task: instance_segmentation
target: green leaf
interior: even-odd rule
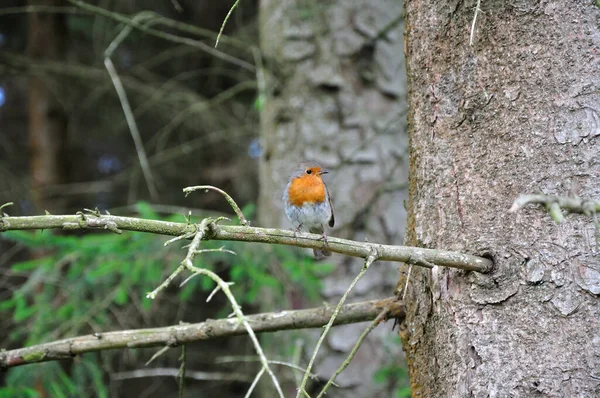
[[[22,387],[2,387],[0,390],[0,398],[13,398],[17,397],[36,398],[40,396],[39,392],[32,388]]]
[[[14,308],[16,306],[16,302],[13,298],[2,301],[0,301],[0,311],[7,311]]]
[[[117,291],[116,295],[115,296],[115,303],[119,305],[123,305],[127,303],[129,299],[128,291],[126,286],[121,286]]]
[[[241,209],[246,219],[251,219],[255,216],[256,212],[256,205],[253,203],[248,203]]]
[[[24,299],[20,300],[17,300],[15,311],[13,315],[14,322],[21,322],[27,319],[33,315],[36,311],[36,306],[28,306]]]
[[[43,257],[24,261],[16,263],[10,267],[13,272],[23,272],[30,271],[34,269],[43,268],[47,267],[51,265],[55,262],[54,258],[50,256],[46,256],[48,257]]]
[[[62,385],[57,382],[51,382],[49,387],[52,392],[52,397],[55,398],[67,398],[66,394],[61,387],[61,386]]]
[[[116,261],[112,262],[101,263],[93,269],[85,274],[89,281],[93,281],[109,274],[113,274],[117,271],[119,267],[123,265],[122,263]]]
[[[149,203],[143,201],[139,201],[136,205],[137,210],[141,218],[155,220],[160,219],[159,215],[156,213]]]
[[[63,384],[66,389],[67,389],[70,396],[74,395],[76,391],[76,387],[68,376],[64,371],[59,371],[61,372],[58,372],[59,377]]]
[[[266,96],[263,94],[259,94],[256,98],[254,102],[254,108],[259,112],[263,110],[266,103]]]

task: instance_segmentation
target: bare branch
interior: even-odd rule
[[[165,346],[173,342],[171,347],[196,341],[247,334],[247,329],[236,319],[219,319],[193,324],[177,325],[159,328],[116,331],[75,337],[19,349],[0,351],[0,369],[3,369],[35,363],[66,359],[70,359],[84,353],[115,349],[129,348],[129,349]],[[311,309],[265,313],[254,315],[247,315],[246,319],[255,333],[271,332],[294,329],[319,328],[327,323],[334,311],[333,307],[327,306]],[[338,325],[370,321],[376,318],[383,309],[390,308],[392,317],[404,319],[404,305],[394,297],[386,299],[363,302],[343,306],[332,325]]]
[[[358,282],[366,272],[370,265],[378,259],[380,255],[376,248],[374,248],[366,259],[362,268],[358,275],[357,275],[344,293],[319,339],[311,357],[305,374],[299,387],[298,388],[296,398],[298,398],[303,394],[307,394],[306,389],[306,385],[315,360],[320,347],[338,315],[345,301],[350,293]]]
[[[210,231],[209,224],[217,227],[217,222],[225,218],[220,217],[215,220],[207,218],[198,225],[196,233],[188,247],[186,256],[174,273],[166,281],[172,281],[175,275],[181,272],[181,268],[184,267],[194,275],[202,275],[207,276],[215,282],[228,299],[239,324],[243,325],[251,340],[262,365],[261,372],[266,371],[272,380],[279,397],[284,397],[281,387],[275,375],[270,368],[268,361],[252,328],[230,289],[230,284],[226,282],[215,273],[207,269],[195,267],[193,261],[196,255],[201,252],[199,249],[200,244],[204,238]],[[152,292],[148,294],[148,298],[154,298],[158,292],[168,285],[164,282],[159,287]]]
[[[88,12],[123,23],[147,34],[177,43],[188,45],[199,49],[227,62],[229,62],[251,72],[255,71],[254,66],[245,61],[236,58],[230,55],[224,53],[200,41],[180,36],[150,28],[150,27],[124,15],[98,7],[80,0],[67,0],[72,4],[77,7]],[[160,23],[171,27],[175,27],[189,32],[191,27],[186,28],[184,24],[174,24],[173,21],[155,14]],[[194,33],[198,33],[199,30],[195,28]]]
[[[197,226],[193,224],[141,219],[108,215],[87,215],[83,218],[77,215],[47,215],[45,216],[8,217],[0,218],[0,232],[12,230],[54,229],[109,229],[108,224],[121,230],[144,232],[174,236],[180,236],[186,234],[194,234]],[[379,251],[382,261],[408,262],[412,259],[419,259],[415,265],[428,267],[427,263],[485,273],[492,269],[493,265],[491,260],[473,255],[442,250],[400,246],[385,245],[328,237],[328,250],[345,255],[364,258],[368,257],[374,247]],[[254,242],[273,244],[282,244],[307,248],[322,248],[322,239],[321,235],[302,232],[297,232],[283,229],[261,228],[245,226],[227,226],[210,223],[209,232],[203,239]]]
[[[327,390],[331,385],[335,385],[334,381],[345,369],[350,363],[356,354],[359,348],[362,344],[364,340],[371,331],[383,321],[386,319],[389,313],[389,309],[385,308],[371,323],[363,332],[347,357],[342,364],[337,370],[334,375],[330,378],[317,397],[317,398],[321,398],[325,395]]]

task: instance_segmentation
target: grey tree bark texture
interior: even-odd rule
[[[537,193],[600,198],[600,31],[600,9],[591,1],[482,1],[471,47],[469,40],[476,2],[406,0],[407,65],[409,86],[410,182],[407,241],[411,245],[460,251],[494,257],[495,271],[487,275],[448,269],[415,270],[406,298],[407,320],[401,332],[409,365],[413,397],[600,397],[600,259],[591,218],[572,214],[559,226],[540,208],[528,207],[515,214],[507,212],[519,193]]]
[[[403,51],[403,4],[393,0],[282,1],[278,0],[262,0],[260,13],[261,45],[268,77],[266,105],[262,112],[259,218],[260,226],[291,227],[283,212],[282,194],[292,167],[300,160],[315,160],[331,173],[324,178],[333,199],[336,226],[327,232],[332,236],[402,245],[406,223],[403,202],[407,197],[408,139],[406,132],[406,84]],[[373,373],[387,363],[394,361],[402,362],[400,344],[390,344],[395,334],[388,323],[379,326],[363,345],[352,363],[337,379],[342,388],[328,390],[328,396],[387,397],[392,393],[385,387],[374,382]],[[316,372],[325,382],[342,363],[366,325],[358,324],[333,328],[317,360]],[[398,279],[398,264],[381,262],[374,264],[352,294],[348,302],[390,296]],[[336,264],[336,270],[323,281],[322,300],[335,305],[363,264],[362,260],[333,255],[327,262]],[[303,333],[305,358],[311,354],[318,333]],[[289,295],[295,309],[308,304],[289,290]]]

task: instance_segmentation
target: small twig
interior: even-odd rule
[[[405,298],[407,293],[408,287],[409,282],[413,265],[414,264],[409,264],[409,268],[406,279],[404,290],[402,296],[402,297],[403,302]]]
[[[206,302],[210,302],[213,296],[221,290],[220,286],[217,286],[209,295],[206,300]],[[228,282],[226,283],[230,286],[232,286],[236,283],[232,282]]]
[[[249,356],[228,356],[226,357],[220,357],[215,360],[216,363],[241,362],[247,362],[260,361],[259,357]],[[283,361],[275,360],[268,360],[269,364],[273,364],[285,366],[298,371],[304,374],[307,370],[301,367],[296,364]],[[309,375],[311,379],[315,379],[319,376],[313,373],[310,373]],[[339,384],[333,383],[334,386],[339,387]],[[296,340],[302,343],[304,342],[301,339]],[[298,380],[298,384],[301,382]]]
[[[213,190],[223,195],[234,211],[238,217],[242,226],[248,226],[249,222],[245,218],[242,212],[239,207],[236,203],[231,196],[224,191],[220,189],[213,186],[205,185],[197,186],[187,187],[183,189],[186,197],[192,192],[199,190],[205,190],[206,193],[209,190]]]
[[[560,205],[556,202],[554,202],[547,204],[547,208],[550,215],[555,222],[559,224],[563,222],[564,220],[564,216],[561,209]]]
[[[182,13],[184,10],[182,6],[180,4],[178,0],[171,0],[171,2],[173,6],[177,12]]]
[[[172,347],[170,346],[172,345],[168,344],[155,353],[145,364],[145,366],[147,366],[157,358],[161,355],[167,351]]]
[[[359,348],[362,344],[364,340],[371,331],[382,321],[388,316],[389,312],[389,308],[385,308],[371,323],[363,332],[354,346],[348,356],[344,361],[342,365],[338,368],[334,375],[331,377],[316,398],[320,398],[325,395],[328,388],[333,384],[335,380],[345,369],[350,363],[356,354]]]
[[[224,28],[232,13],[236,7],[237,7],[240,0],[235,0],[237,1],[233,4],[225,18],[221,26],[217,36],[215,44],[215,48],[217,48],[220,38],[224,30]]]
[[[473,45],[475,29],[476,22],[478,14],[480,10],[480,8],[481,0],[477,0],[477,3],[475,7],[474,15],[472,23],[470,35],[469,44],[471,46]]]
[[[350,293],[358,282],[366,272],[372,263],[376,261],[379,257],[378,249],[372,248],[370,255],[366,258],[363,266],[358,275],[357,275],[344,293],[319,339],[314,350],[307,367],[307,370],[298,389],[296,397],[299,398],[301,394],[306,394],[306,384],[308,380],[310,372],[316,359],[317,354],[327,334],[331,328],[345,301]]]
[[[296,342],[295,343],[294,352],[292,360],[294,365],[299,367],[300,360],[301,358],[304,345],[304,340],[299,338],[294,341]],[[294,373],[294,377],[295,379],[296,385],[299,385],[301,381],[301,376],[296,373]],[[306,372],[306,370],[303,371]]]
[[[5,203],[1,205],[0,206],[0,217],[2,216],[1,214],[3,209],[10,206],[12,206],[15,204],[12,202],[9,202]]]
[[[183,265],[180,265],[175,271],[156,288],[153,291],[146,294],[146,298],[153,299],[151,300],[155,299],[158,293],[168,287],[171,282],[182,272],[186,269]]]
[[[185,240],[191,238],[195,235],[197,231],[193,231],[195,232],[192,232],[178,236],[169,240],[164,243],[164,246],[167,246],[177,241],[181,240]]]
[[[183,266],[193,274],[203,275],[207,276],[214,281],[223,292],[229,301],[235,315],[240,323],[243,324],[254,346],[256,352],[259,357],[264,370],[268,373],[272,380],[279,397],[283,398],[284,396],[279,383],[275,375],[270,368],[268,361],[253,330],[230,289],[230,284],[226,282],[215,273],[207,269],[195,267],[193,261],[199,249],[198,249],[202,240],[209,228],[209,224],[214,224],[223,218],[220,217],[215,220],[208,219],[204,219],[198,227],[197,232],[189,246],[186,256],[179,267]]]
[[[181,364],[179,368],[179,371],[177,375],[179,391],[179,398],[183,398],[185,394],[184,393],[185,389],[186,357],[186,345],[184,344],[183,343],[182,348],[181,356],[180,358]]]
[[[237,256],[237,253],[231,250],[225,249],[222,245],[222,247],[215,249],[206,249],[198,250],[197,249],[196,254],[200,254],[210,252],[219,252],[231,254]]]
[[[264,366],[257,374],[255,378],[249,388],[246,394],[245,393],[245,398],[249,398],[251,395],[251,394],[265,371],[265,370]]]
[[[600,201],[576,197],[568,197],[539,194],[532,194],[530,195],[520,195],[513,203],[509,211],[510,212],[515,212],[519,210],[523,207],[529,204],[540,204],[546,207],[555,221],[560,222],[564,219],[560,210],[563,209],[573,213],[583,214],[590,216],[594,213],[600,212]]]

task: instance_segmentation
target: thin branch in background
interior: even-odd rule
[[[171,0],[171,2],[173,6],[177,12],[182,13],[184,10],[182,6],[181,5],[178,0]]]
[[[241,225],[246,226],[250,224],[245,218],[241,210],[237,204],[229,194],[222,190],[213,186],[207,185],[202,185],[198,186],[187,187],[183,189],[186,197],[191,193],[198,190],[204,190],[206,193],[209,190],[213,190],[223,195],[238,217],[240,221]]]
[[[141,169],[152,200],[156,202],[159,200],[158,192],[155,183],[140,134],[127,95],[117,72],[111,59],[112,54],[131,31],[132,27],[127,25],[123,29],[111,43],[106,50],[104,54],[104,63],[112,81],[119,98],[131,134],[134,142]],[[149,15],[145,13],[140,13],[134,18],[138,20],[149,20]]]
[[[370,255],[366,258],[363,266],[361,270],[344,293],[319,339],[308,364],[306,373],[305,373],[297,392],[296,398],[298,398],[303,394],[308,395],[306,391],[306,384],[320,348],[327,334],[331,328],[343,305],[348,296],[358,282],[366,272],[372,263],[376,261],[380,256],[379,252],[374,248],[372,248]]]
[[[183,398],[185,394],[184,395],[185,388],[186,366],[186,347],[187,347],[184,343],[182,346],[182,350],[180,358],[181,364],[179,368],[177,376],[179,392],[179,398]]]
[[[256,86],[256,82],[253,80],[249,80],[240,82],[221,92],[209,100],[191,104],[172,117],[171,120],[158,131],[157,131],[156,136],[160,136],[161,141],[165,142],[171,133],[191,115],[209,110],[210,108],[226,101],[245,91],[255,90]],[[158,144],[159,149],[162,145]]]
[[[292,359],[294,366],[299,366],[300,360],[302,356],[304,345],[304,340],[299,338],[295,340],[293,357]],[[299,385],[301,382],[301,376],[294,372],[294,376],[296,385]],[[306,370],[303,371],[306,372]]]
[[[220,38],[223,32],[225,26],[235,8],[238,6],[240,0],[235,0],[237,1],[233,4],[225,18],[221,26],[217,36],[215,44],[215,48],[217,48],[219,41]]]
[[[224,53],[200,41],[183,37],[153,29],[138,22],[124,15],[110,11],[100,7],[95,6],[80,0],[67,0],[72,4],[82,9],[103,17],[108,18],[132,27],[150,35],[164,39],[173,42],[188,45],[197,48],[225,61],[233,64],[251,72],[255,71],[254,66],[247,62]],[[181,23],[161,17],[155,14],[161,23],[167,26],[179,28],[181,30],[198,34],[197,29],[192,26]]]
[[[224,357],[220,357],[216,359],[215,363],[243,362],[253,362],[260,361],[259,357],[251,356],[226,356]],[[296,364],[283,361],[275,360],[268,360],[269,363],[288,367],[294,370],[300,371],[302,375],[308,371],[306,369],[301,367]],[[317,379],[317,375],[312,373],[308,373],[311,379]],[[303,345],[303,340],[297,338],[296,342],[302,342]],[[339,387],[336,383],[333,383],[334,386]],[[300,379],[298,379],[298,384],[300,383]],[[298,359],[299,361],[299,354]],[[295,345],[298,346],[298,344]],[[296,355],[293,356],[296,357]]]
[[[180,368],[152,368],[150,369],[142,369],[113,373],[109,376],[113,380],[126,380],[140,378],[173,377],[178,378],[180,375]],[[187,370],[185,374],[185,378],[203,381],[228,381],[249,382],[253,380],[244,374],[240,374],[228,372],[213,372],[191,371]]]
[[[331,385],[334,384],[335,379],[341,374],[350,363],[356,354],[359,348],[362,344],[364,340],[370,332],[384,320],[386,319],[390,312],[389,308],[385,308],[371,323],[363,332],[347,357],[342,364],[337,370],[333,376],[331,377],[316,398],[322,398],[326,393],[326,392]]]
[[[480,8],[481,0],[477,0],[477,3],[475,7],[474,15],[472,23],[470,35],[469,44],[471,47],[473,44],[475,31],[475,27],[478,14],[479,11],[481,11]]]
[[[257,92],[256,107],[259,111],[263,111],[267,98],[267,86],[265,69],[263,64],[262,55],[259,48],[252,46],[251,48],[254,60],[256,67],[256,74]]]
[[[12,7],[4,8],[0,9],[0,16],[17,14],[28,13],[70,14],[81,15],[90,14],[83,10],[73,7],[55,6],[33,5],[17,7]]]

